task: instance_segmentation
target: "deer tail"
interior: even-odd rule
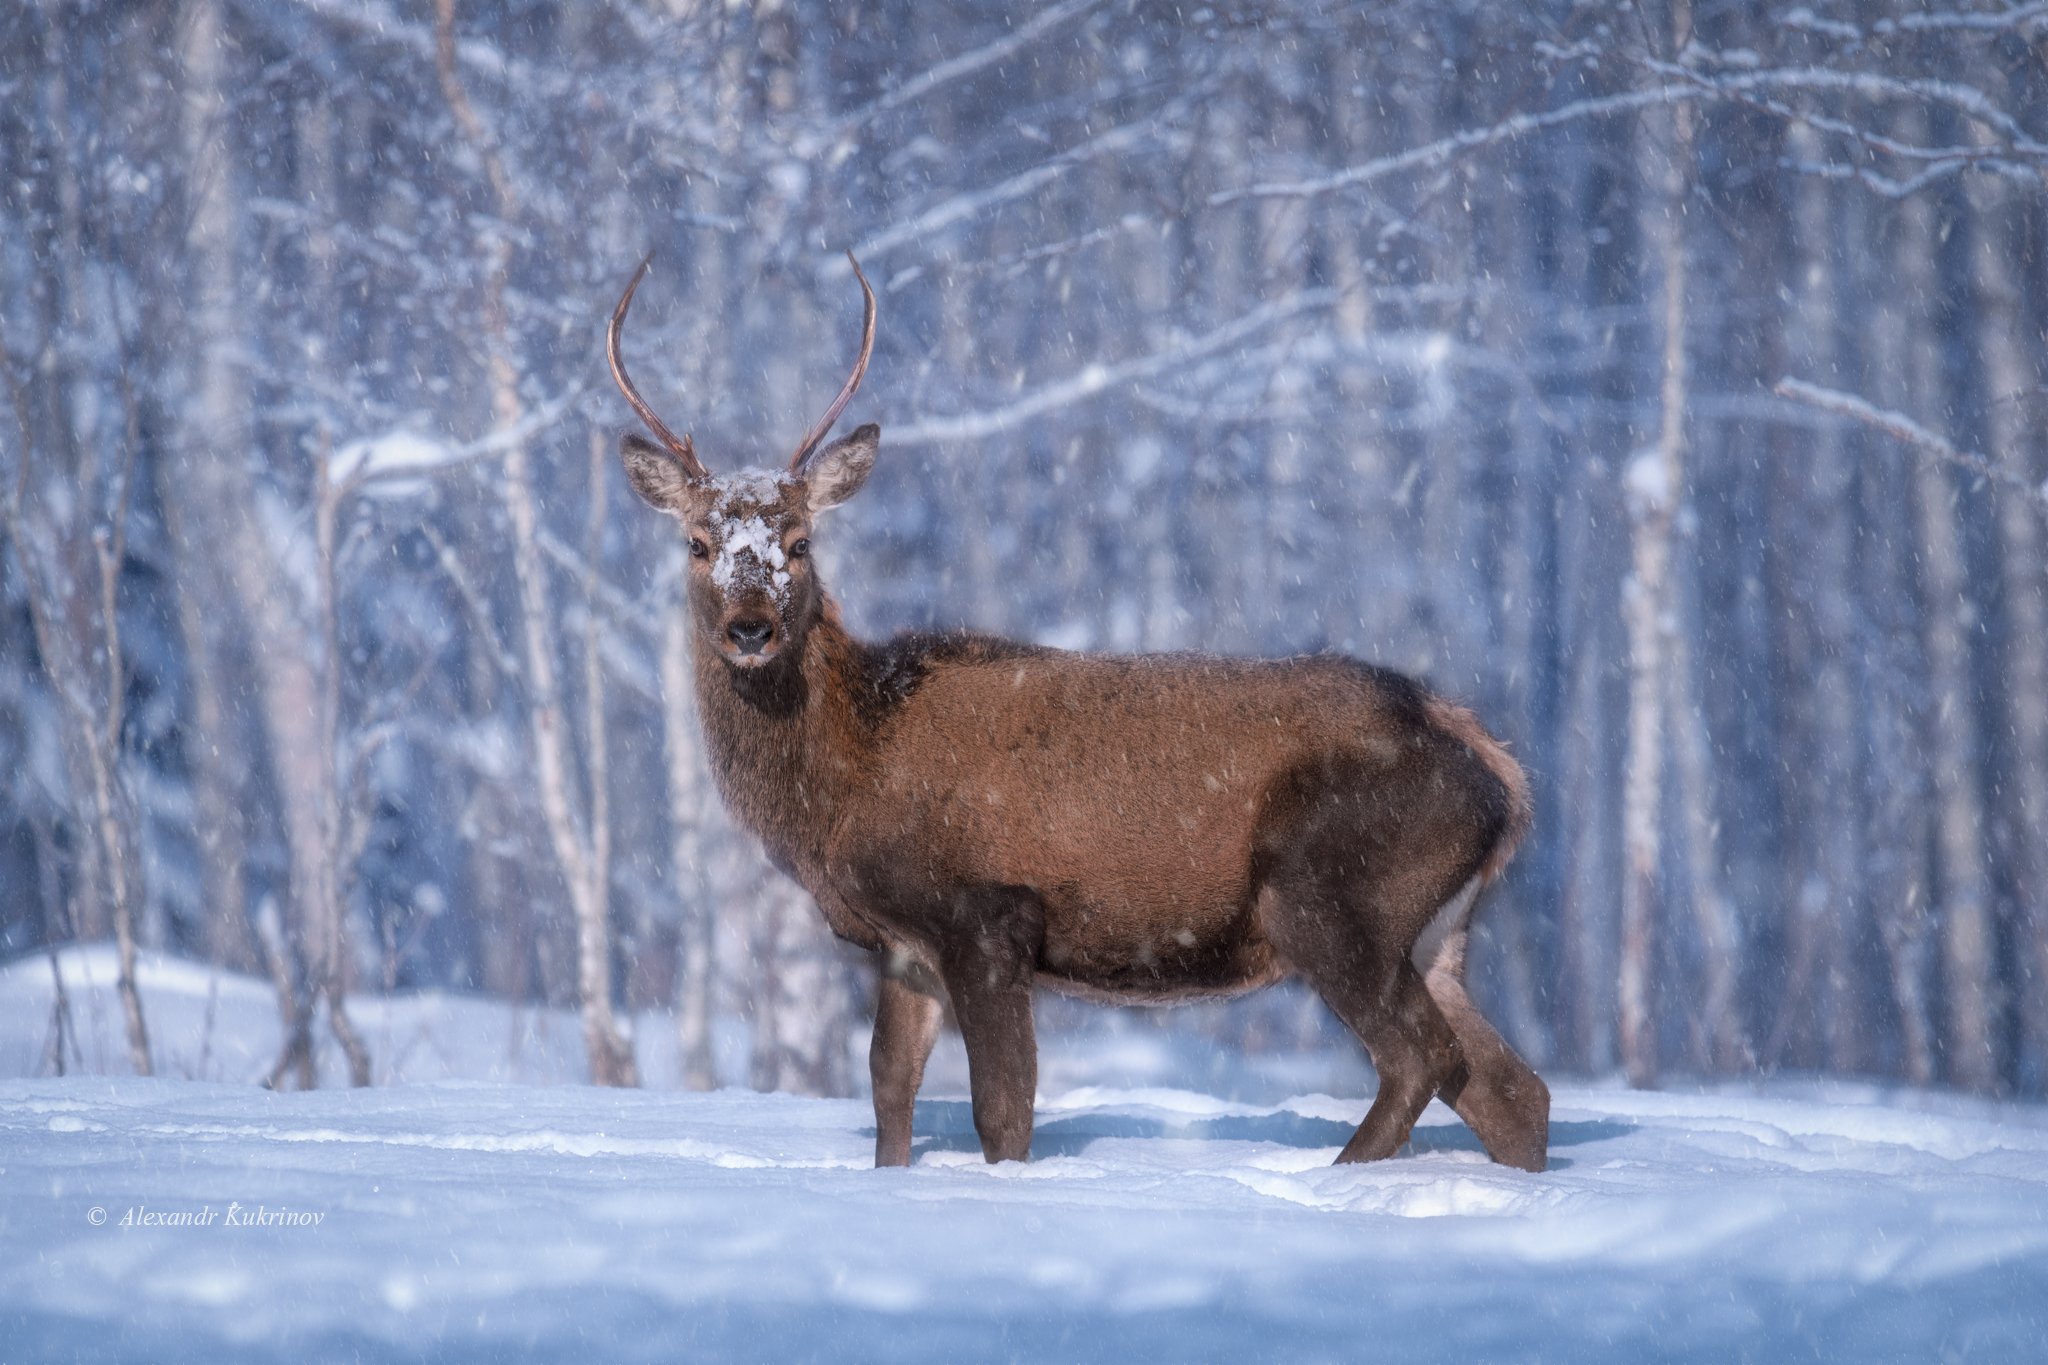
[[[1531,825],[1533,810],[1526,773],[1501,742],[1487,732],[1470,709],[1439,697],[1431,697],[1427,704],[1428,719],[1439,730],[1460,740],[1499,784],[1505,808],[1497,836],[1478,873],[1483,884],[1491,883],[1504,871]]]

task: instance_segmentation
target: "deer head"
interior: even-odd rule
[[[676,519],[688,544],[687,602],[700,643],[736,670],[755,670],[800,658],[806,633],[824,610],[824,594],[809,549],[815,518],[857,493],[871,471],[878,446],[880,426],[870,423],[827,445],[825,438],[862,383],[872,352],[876,317],[875,295],[849,252],[864,298],[863,333],[858,357],[842,389],[781,471],[752,468],[716,476],[697,458],[690,435],[678,438],[643,400],[628,375],[619,349],[623,324],[649,261],[643,260],[614,310],[608,334],[608,356],[613,375],[627,401],[659,440],[660,445],[632,433],[622,439],[622,456],[628,479],[643,501]]]

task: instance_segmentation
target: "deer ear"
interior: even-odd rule
[[[692,484],[691,475],[674,455],[637,434],[626,434],[621,441],[622,460],[629,482],[640,497],[657,510],[672,511],[681,505]]]
[[[808,507],[813,515],[847,501],[862,487],[872,471],[878,447],[880,430],[878,425],[870,423],[862,426],[819,451],[808,463],[804,474],[808,487]]]

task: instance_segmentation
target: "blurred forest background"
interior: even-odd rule
[[[849,1091],[868,975],[721,812],[700,768],[678,615],[679,542],[626,492],[614,451],[631,418],[603,366],[603,325],[635,262],[658,252],[627,343],[643,391],[717,468],[778,461],[845,376],[858,332],[851,246],[880,291],[880,343],[850,420],[884,425],[877,476],[820,541],[826,576],[859,631],[960,623],[1080,649],[1357,652],[1469,700],[1532,770],[1540,818],[1474,941],[1475,993],[1537,1065],[1634,1079],[1800,1069],[2037,1096],[2048,1086],[2048,586],[2044,576],[2048,3],[1413,3],[513,0],[26,0],[0,21],[0,960],[103,938],[272,981],[287,1042],[273,1077],[305,1084],[316,1039],[374,1080],[380,1062],[342,1008],[348,994],[445,988],[581,1009],[595,1041],[659,1025],[680,1030],[679,1064],[642,1082]],[[1158,1017],[1230,1049],[1305,1048],[1340,1036],[1311,996],[1286,990]],[[746,1074],[719,1074],[709,1036],[731,1019],[750,1025]],[[129,989],[131,1066],[153,1063],[145,1001]]]

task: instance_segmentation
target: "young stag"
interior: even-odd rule
[[[1300,974],[1363,1041],[1380,1078],[1376,1098],[1337,1160],[1362,1162],[1396,1154],[1432,1095],[1449,1102],[1496,1161],[1537,1171],[1546,1163],[1549,1092],[1472,1004],[1461,983],[1467,922],[1477,891],[1501,873],[1530,818],[1523,771],[1469,713],[1403,676],[1339,656],[1257,661],[1199,655],[1089,656],[970,633],[907,634],[877,645],[853,638],[823,587],[810,544],[818,518],[859,491],[875,461],[880,427],[870,423],[827,445],[826,436],[863,381],[875,338],[876,300],[863,275],[864,333],[850,377],[782,471],[714,475],[652,411],[627,376],[618,345],[644,262],[611,317],[607,354],[619,389],[661,444],[628,434],[621,450],[631,485],[686,536],[696,697],[712,771],[724,800],[776,863],[812,893],[834,933],[876,954],[881,976],[871,1055],[878,1166],[909,1163],[914,1098],[939,1026],[941,989],[951,999],[968,1053],[974,1122],[988,1161],[1028,1157],[1037,1069],[1031,993],[1035,984],[1110,1001],[1166,1002],[1238,993]]]

